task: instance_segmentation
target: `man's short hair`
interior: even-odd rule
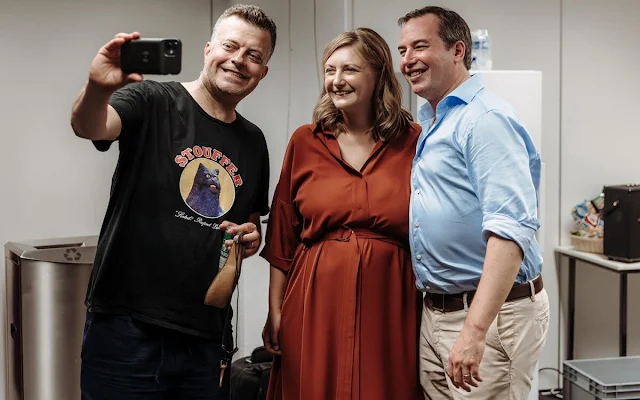
[[[268,32],[271,38],[271,50],[269,57],[274,53],[277,36],[277,27],[273,20],[259,7],[252,5],[237,4],[226,9],[218,19],[213,29],[212,38],[215,34],[216,28],[221,21],[232,16],[236,16],[244,20],[254,26]]]
[[[439,36],[443,41],[449,50],[456,42],[461,41],[465,44],[465,48],[464,64],[468,71],[471,67],[472,57],[472,40],[469,26],[463,18],[457,13],[448,9],[436,6],[427,6],[420,9],[413,10],[398,20],[398,24],[401,26],[405,25],[409,20],[429,14],[436,15],[439,19]]]

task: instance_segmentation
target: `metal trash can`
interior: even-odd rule
[[[97,236],[86,236],[21,242],[9,242],[5,244],[6,282],[6,326],[8,330],[5,341],[6,357],[6,400],[80,400],[80,353],[86,310],[84,303],[87,286],[96,250]]]

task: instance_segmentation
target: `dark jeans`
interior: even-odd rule
[[[216,400],[229,399],[229,384],[230,368],[225,373],[223,387],[219,389],[220,363],[220,343],[148,324],[123,316],[98,313],[87,313],[82,348],[81,386],[82,400]]]

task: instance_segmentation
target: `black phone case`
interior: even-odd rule
[[[121,68],[123,72],[128,73],[153,74],[158,75],[179,74],[181,70],[181,58],[182,48],[180,40],[176,39],[139,39],[125,43],[121,49]],[[178,45],[173,45],[173,54],[169,54],[166,47],[166,42],[173,42]]]

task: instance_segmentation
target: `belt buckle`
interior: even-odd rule
[[[463,292],[463,298],[462,296],[463,306],[464,312],[467,313],[469,309],[468,300],[468,292],[464,291],[466,292]]]

